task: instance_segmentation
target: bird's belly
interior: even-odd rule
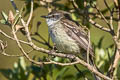
[[[69,53],[72,54],[70,53],[74,54],[72,53],[77,54],[75,53],[80,53],[80,49],[78,45],[75,41],[76,40],[74,40],[68,36],[64,30],[60,29],[59,30],[57,29],[53,30],[52,30],[50,34],[51,37],[53,42],[58,50],[65,53]]]
[[[61,40],[56,40],[55,44],[56,42],[56,46],[58,50],[63,52],[66,53],[76,53],[74,54],[79,53],[80,53],[80,49],[77,44],[73,43],[71,40],[67,39],[64,39],[67,41]]]

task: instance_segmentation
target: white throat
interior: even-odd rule
[[[46,21],[49,27],[51,27],[59,21],[59,20],[47,19],[46,20]]]

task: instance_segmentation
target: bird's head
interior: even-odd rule
[[[57,10],[55,10],[53,11],[49,13],[47,13],[49,14],[45,16],[41,16],[42,18],[46,18],[46,19],[48,26],[53,24],[59,21],[63,18],[71,19],[70,14],[70,13],[63,11]]]

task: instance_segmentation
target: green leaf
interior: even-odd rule
[[[62,79],[67,80],[74,80],[75,78],[73,74],[71,74],[64,76],[64,78]]]
[[[105,14],[110,10],[108,8],[104,8],[106,9],[100,11],[104,14]],[[113,4],[109,6],[111,10],[113,7],[114,9],[114,5]]]
[[[0,69],[0,72],[9,80],[13,80],[13,73],[11,69]]]
[[[6,24],[6,20],[2,19],[1,18],[0,23],[5,24]]]
[[[73,20],[77,20],[77,18],[75,14],[73,12],[72,15],[71,15]]]
[[[58,80],[63,77],[65,76],[63,76],[68,69],[68,67],[66,67],[64,68],[60,71],[58,73],[56,77],[57,80]]]
[[[20,64],[23,69],[26,70],[26,66],[25,62],[24,57],[20,57]]]
[[[42,77],[42,73],[44,73],[44,71],[41,71],[43,70],[39,67],[34,65],[31,65],[31,72],[35,77],[40,78],[41,75]],[[44,75],[46,75],[45,73]]]
[[[7,22],[8,18],[7,14],[3,11],[1,13],[5,21]]]
[[[102,43],[104,38],[104,36],[102,36],[99,41],[98,44],[98,48],[101,48],[102,47]]]
[[[63,59],[59,57],[55,57],[53,60],[57,62],[61,62],[62,60]]]

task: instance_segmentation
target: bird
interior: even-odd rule
[[[89,59],[90,66],[91,65],[96,69],[98,69],[94,62],[94,60],[93,60],[95,56],[94,53],[93,49],[91,45],[90,43],[89,45],[89,38],[87,32],[83,29],[82,25],[81,27],[78,22],[72,19],[72,17],[71,17],[69,12],[64,11],[60,10],[53,10],[47,15],[42,15],[41,17],[46,19],[46,22],[48,26],[48,31],[53,42],[58,51],[62,52],[66,54],[73,54],[77,55],[81,54],[82,59],[86,61],[87,63],[87,51],[89,47],[89,53],[90,53],[89,57],[90,61]],[[93,73],[93,75],[95,79],[96,80],[101,80],[101,78],[97,76]]]
[[[87,32],[80,26],[78,22],[74,21],[71,17],[69,12],[64,11],[60,10],[54,10],[52,11],[46,15],[40,16],[44,18],[45,18],[48,26],[48,31],[53,42],[58,51],[68,54],[77,54],[81,53],[83,57],[87,55],[87,54],[84,52],[88,50],[89,47],[90,56],[94,57],[94,53],[91,45],[89,45],[89,38]],[[83,51],[84,53],[81,52]]]

